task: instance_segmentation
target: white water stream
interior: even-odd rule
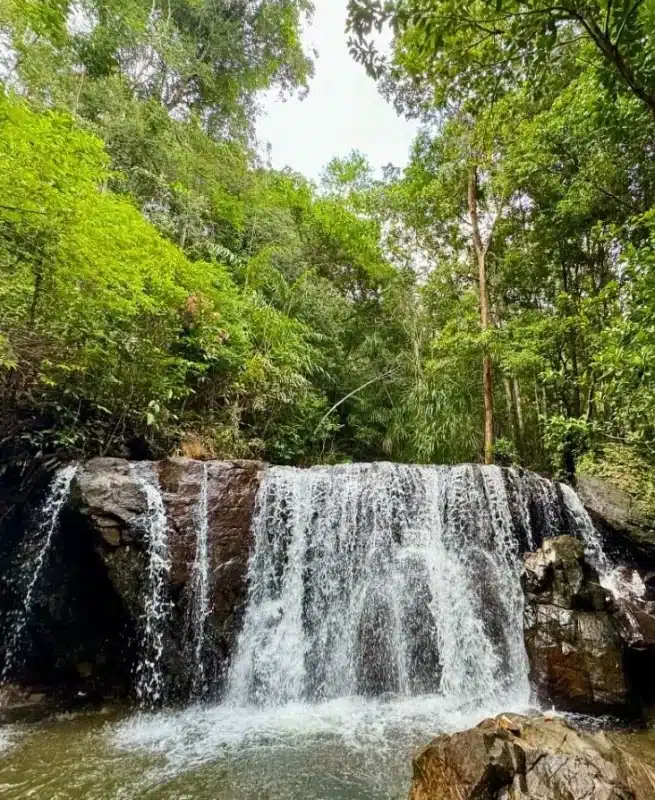
[[[148,563],[141,636],[140,654],[136,669],[136,694],[141,705],[148,707],[155,706],[163,700],[165,683],[164,666],[162,662],[169,608],[169,602],[167,597],[168,581],[171,568],[168,537],[168,521],[163,500],[155,475],[138,473],[138,478],[147,501],[147,510],[144,521],[148,554]]]
[[[20,585],[21,604],[10,619],[7,627],[4,664],[0,678],[0,686],[11,678],[21,654],[24,633],[29,620],[35,598],[35,593],[52,547],[54,535],[58,528],[60,514],[69,496],[71,484],[78,469],[77,465],[69,465],[57,471],[38,515],[37,523],[28,541],[30,551],[21,564]]]
[[[569,486],[562,484],[562,491],[565,505],[573,521],[577,532],[584,542],[587,559],[598,572],[601,585],[616,597],[633,598],[642,598],[646,588],[637,571],[617,568],[604,551],[602,540],[589,515],[575,491]]]
[[[451,468],[376,464],[309,469],[273,468],[266,473],[259,491],[252,528],[253,542],[246,616],[229,676],[227,699],[221,705],[133,718],[113,729],[110,742],[127,756],[146,753],[166,756],[143,781],[167,787],[171,798],[178,789],[195,798],[257,796],[274,800],[395,799],[407,796],[413,751],[438,733],[468,727],[487,715],[526,708],[529,702],[528,667],[523,642],[523,598],[519,579],[523,550],[546,535],[556,535],[563,523],[555,508],[557,489],[539,477],[515,471],[506,483],[500,468],[465,465]]]
[[[278,706],[288,703],[323,701],[359,695],[409,697],[430,693],[455,706],[481,707],[511,697],[526,704],[529,698],[528,669],[522,634],[523,597],[519,580],[521,560],[501,469],[464,466],[451,468],[379,464],[308,469],[274,468],[268,471],[259,495],[253,526],[254,550],[250,563],[248,609],[229,681],[228,702],[234,705]]]
[[[192,662],[191,698],[197,700],[202,699],[208,691],[206,661],[206,623],[211,610],[209,587],[209,579],[208,528],[209,524],[208,511],[208,465],[204,463],[196,514],[196,544],[191,576],[191,591],[192,595],[190,613]]]

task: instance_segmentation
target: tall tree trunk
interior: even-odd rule
[[[473,247],[478,266],[479,274],[481,328],[484,334],[490,329],[490,308],[486,269],[486,249],[483,244],[480,229],[478,211],[478,178],[477,169],[473,168],[470,174],[468,188],[468,204],[472,228]],[[483,355],[484,425],[484,448],[485,464],[493,464],[494,430],[493,403],[493,380],[491,356],[485,341]]]
[[[523,414],[523,407],[519,381],[515,376],[513,379],[513,389],[518,426],[519,442],[519,447],[522,448],[525,440],[525,426]]]
[[[578,419],[581,415],[581,404],[577,347],[577,329],[573,326],[568,333],[568,341],[571,364],[572,380],[570,383],[570,395],[565,391],[567,398],[567,404],[570,415]],[[576,317],[578,311],[571,288],[566,262],[562,259],[562,271],[563,287],[570,304],[574,306]]]
[[[515,408],[512,385],[511,379],[508,374],[503,374],[503,382],[505,393],[509,426],[512,439],[517,444],[517,426],[515,420]]]

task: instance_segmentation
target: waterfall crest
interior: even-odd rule
[[[78,465],[69,465],[57,471],[48,491],[46,498],[38,514],[37,524],[28,541],[31,551],[22,563],[20,581],[21,603],[9,622],[6,638],[4,666],[0,678],[0,683],[4,683],[11,678],[19,656],[24,632],[29,620],[37,588],[51,549],[55,532],[58,528],[61,511],[69,497],[72,482],[78,469]]]
[[[253,526],[254,549],[250,561],[248,610],[229,677],[228,700],[235,704],[279,705],[298,701],[317,701],[354,695],[399,695],[438,694],[459,704],[481,704],[510,694],[529,699],[528,665],[523,640],[523,596],[520,585],[521,553],[543,537],[562,530],[562,521],[551,507],[555,488],[547,480],[513,471],[506,481],[500,468],[468,465],[453,467],[411,466],[379,463],[300,469],[277,467],[267,471],[258,495]]]

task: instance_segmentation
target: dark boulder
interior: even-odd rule
[[[83,465],[76,477],[71,501],[78,514],[87,520],[96,550],[103,562],[115,591],[129,613],[133,627],[137,630],[144,613],[144,585],[148,562],[145,520],[148,505],[141,476],[149,474],[158,481],[168,520],[171,569],[166,593],[171,606],[165,653],[169,695],[184,691],[185,682],[189,680],[186,646],[192,597],[191,577],[199,525],[199,502],[205,471],[207,483],[207,556],[209,568],[209,615],[206,625],[206,647],[212,657],[207,659],[214,673],[207,681],[216,687],[234,645],[245,603],[247,567],[250,549],[250,523],[263,464],[253,461],[201,462],[188,459],[175,459],[151,464],[141,463],[136,467],[120,459],[95,459]]]
[[[530,666],[531,682],[540,702],[554,703],[560,709],[579,712],[623,711],[629,705],[629,695],[624,666],[624,648],[619,623],[615,615],[615,606],[608,592],[600,586],[598,575],[586,560],[582,543],[566,535],[545,541],[542,549],[526,556],[522,580],[526,598],[525,611],[525,640]]]

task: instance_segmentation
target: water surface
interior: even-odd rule
[[[245,797],[260,800],[397,800],[406,798],[411,781],[411,756],[439,732],[461,729],[509,707],[481,710],[445,708],[443,697],[424,696],[384,702],[359,699],[341,699],[314,705],[296,703],[268,709],[221,706],[121,716],[109,712],[63,715],[37,725],[10,726],[0,731],[0,794],[10,800],[98,800],[144,798],[184,800],[241,800]]]

